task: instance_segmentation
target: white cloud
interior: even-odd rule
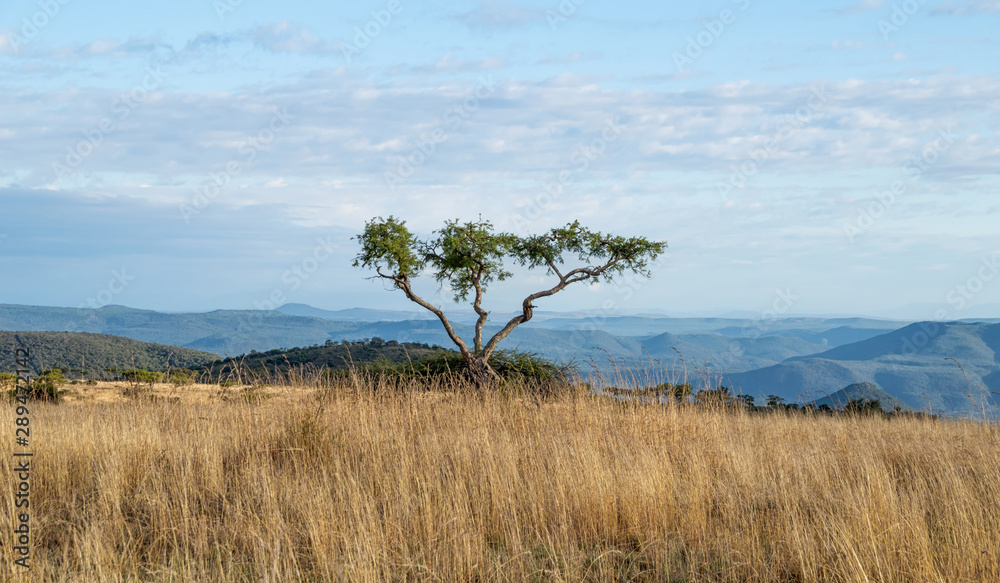
[[[946,2],[933,8],[931,14],[957,15],[970,15],[982,13],[993,13],[1000,12],[1000,0],[966,0]]]
[[[854,14],[861,13],[882,8],[885,5],[884,0],[861,0],[861,1],[844,7],[838,10],[838,13],[845,14]]]
[[[300,25],[290,22],[278,22],[259,26],[250,31],[248,35],[256,46],[265,50],[276,53],[328,54],[340,51],[340,44],[326,41],[314,35]]]
[[[472,10],[455,16],[455,18],[473,29],[510,29],[522,26],[537,21],[544,20],[546,14],[541,10],[527,7],[521,4],[510,1],[504,1],[486,0],[481,2]]]
[[[0,31],[0,55],[5,56],[12,56],[16,55],[20,52],[18,41],[15,39],[16,31],[8,31],[6,32]]]
[[[650,218],[674,203],[660,194],[666,190],[697,206],[722,207],[714,186],[783,129],[812,96],[811,87],[735,82],[686,92],[603,89],[584,76],[563,76],[542,82],[505,81],[454,127],[447,112],[475,95],[475,81],[375,84],[344,69],[289,84],[224,93],[165,93],[140,105],[68,178],[54,183],[53,164],[82,142],[81,128],[95,128],[102,117],[112,115],[117,92],[78,88],[55,91],[2,91],[0,97],[0,142],[6,170],[17,173],[21,186],[59,186],[63,190],[150,197],[174,207],[236,160],[240,171],[212,202],[212,209],[276,202],[276,186],[297,185],[285,203],[288,220],[315,221],[316,208],[348,213],[343,220],[396,211],[414,216],[417,223],[431,225],[450,209],[476,209],[502,219],[537,196],[563,170],[583,167],[561,200],[547,208],[541,222],[577,210],[611,222],[626,216],[600,210],[613,201],[651,201]],[[981,112],[995,110],[1000,79],[951,77],[923,81],[830,83],[822,90],[828,99],[813,118],[786,132],[739,200],[773,209],[797,207],[795,189],[775,189],[773,183],[791,175],[803,177],[802,192],[813,192],[822,182],[868,171],[906,176],[904,162],[937,136],[938,129],[953,127],[958,140],[923,177],[921,189],[949,183],[970,190],[990,190],[979,182],[997,173],[999,145],[993,134],[977,132]],[[447,134],[395,193],[383,177],[422,145],[436,128]],[[294,117],[287,128],[272,137],[266,131],[275,112],[284,108]],[[609,119],[624,128],[617,140],[599,143]],[[240,149],[263,138],[251,161]],[[886,185],[863,183],[860,197]]]

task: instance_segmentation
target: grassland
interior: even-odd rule
[[[114,385],[80,386],[65,404],[33,404],[31,503],[34,546],[30,573],[12,567],[13,437],[1,441],[0,577],[5,581],[608,581],[950,582],[1000,581],[1000,433],[995,425],[923,419],[762,414],[613,400],[576,391],[545,399],[476,393],[452,387],[398,392],[370,380],[345,384],[323,392],[307,386],[231,389],[157,386],[156,399],[123,397]],[[14,406],[0,405],[0,427],[13,436]]]

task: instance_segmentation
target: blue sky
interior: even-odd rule
[[[685,3],[592,0],[471,2],[364,1],[346,4],[294,1],[188,0],[152,5],[91,0],[11,0],[0,8],[0,259],[3,303],[70,306],[116,304],[167,311],[265,307],[274,299],[333,309],[355,307],[415,308],[349,264],[357,249],[351,238],[371,217],[395,214],[424,236],[450,219],[489,218],[498,228],[524,235],[578,220],[596,229],[666,240],[670,248],[649,279],[573,289],[550,300],[542,309],[662,310],[673,314],[764,312],[779,303],[783,313],[860,314],[920,318],[1000,315],[998,170],[1000,166],[1000,79],[997,68],[1000,4],[997,0],[779,3],[750,0]],[[504,312],[551,280],[533,272],[492,289],[487,308]],[[427,277],[419,290],[439,304],[448,296]]]

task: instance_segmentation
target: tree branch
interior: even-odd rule
[[[465,358],[472,358],[465,343],[456,333],[442,310],[419,297],[412,290],[408,278],[404,277],[393,278],[399,288],[403,290],[407,298],[435,314],[441,322],[452,341],[459,347],[460,351]]]
[[[487,359],[491,356],[497,345],[512,332],[515,327],[528,321],[533,317],[534,300],[553,295],[571,284],[600,276],[606,271],[618,263],[620,259],[617,257],[613,257],[601,267],[585,267],[573,269],[564,275],[559,274],[560,282],[548,290],[539,291],[528,296],[522,303],[522,314],[514,317],[488,341],[482,353]],[[551,261],[547,261],[550,267],[558,274]]]
[[[556,266],[555,262],[551,259],[546,259],[546,262],[550,269],[562,280],[564,279],[562,274]]]
[[[515,327],[528,321],[532,318],[534,306],[532,302],[537,299],[544,297],[550,296],[560,291],[568,285],[566,279],[561,279],[559,284],[549,289],[534,293],[528,296],[522,303],[522,314],[514,317],[499,331],[490,339],[484,348],[482,353],[485,359],[489,359],[499,342],[505,338],[512,332]]]

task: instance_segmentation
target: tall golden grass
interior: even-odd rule
[[[13,437],[0,442],[3,463],[0,532],[3,581],[612,581],[945,582],[1000,581],[1000,441],[996,425],[959,421],[767,414],[615,400],[573,391],[546,400],[458,390],[395,391],[370,380],[319,393],[303,386],[267,399],[125,400],[32,405],[32,570],[26,571],[12,565]],[[0,426],[13,435],[14,406],[0,406]]]

